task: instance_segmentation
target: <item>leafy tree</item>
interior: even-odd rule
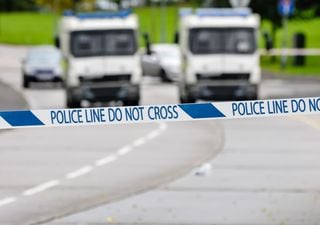
[[[278,0],[267,0],[269,1],[263,0],[253,0],[255,1],[251,1],[250,6],[253,10],[255,12],[259,14],[260,14],[261,18],[265,19],[270,21],[272,25],[271,36],[272,41],[274,47],[276,40],[276,33],[277,29],[281,27],[282,23],[282,16],[279,14],[278,9]]]
[[[306,10],[313,10],[313,12],[316,13],[312,16],[320,16],[320,1],[318,0],[296,0],[296,10],[298,15],[300,15]]]
[[[274,45],[276,40],[275,37],[276,31],[282,24],[282,18],[277,9],[279,0],[252,0],[250,4],[250,6],[253,10],[255,12],[261,15],[262,19],[264,19],[269,20],[272,24],[272,29],[271,33],[272,39],[274,43],[273,42]],[[307,10],[314,12],[313,16],[320,15],[320,1],[318,0],[295,0],[295,12],[294,16],[300,16],[304,14]]]
[[[6,12],[15,11],[23,11],[30,10],[34,9],[36,5],[34,0],[0,0],[0,11],[8,11]]]
[[[37,0],[37,4],[42,7],[45,7],[51,10],[56,11],[61,11],[71,9],[76,9],[81,8],[81,5],[87,4],[91,5],[91,8],[95,8],[93,7],[95,0]]]

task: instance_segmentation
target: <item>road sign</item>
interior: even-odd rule
[[[278,5],[278,10],[280,14],[280,15],[285,16],[289,16],[293,14],[294,12],[294,7],[295,3],[294,0],[279,0]]]
[[[233,8],[243,8],[248,6],[250,2],[250,0],[229,0],[229,2]]]

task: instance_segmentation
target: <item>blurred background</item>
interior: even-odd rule
[[[56,29],[56,24],[62,12],[69,9],[75,9],[80,11],[113,10],[124,8],[133,8],[139,19],[141,33],[148,32],[153,43],[174,43],[175,33],[178,29],[178,16],[179,8],[184,7],[230,7],[229,0],[195,0],[191,1],[175,0],[168,0],[164,1],[156,0],[122,0],[122,1],[102,0],[0,0],[0,42],[9,44],[28,45],[53,44],[53,39]],[[278,11],[278,0],[262,1],[264,0],[256,0],[251,2],[249,6],[262,17],[259,46],[261,48],[279,48],[283,46],[283,40],[285,35],[287,47],[292,48],[297,47],[297,38],[301,40],[302,35],[303,48],[320,48],[319,33],[316,28],[320,26],[320,5],[319,1],[313,0],[296,0],[294,13],[289,17],[287,30],[283,30],[283,20]],[[312,56],[306,56],[305,61],[302,66],[294,62],[294,57],[289,57],[288,64],[285,68],[281,65],[279,57],[272,57],[262,56],[262,68],[274,72],[279,72],[291,74],[308,75],[315,75],[320,73],[318,65],[319,56]],[[143,42],[141,37],[140,44],[142,46]]]

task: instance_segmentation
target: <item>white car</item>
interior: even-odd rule
[[[144,53],[142,56],[142,67],[144,75],[153,76],[158,76],[165,82],[178,81],[181,74],[181,58],[180,49],[178,45],[174,44],[152,44],[151,47],[151,54]]]
[[[30,88],[30,82],[46,82],[50,81],[55,82],[61,82],[62,80],[63,69],[62,66],[62,56],[59,50],[52,46],[42,46],[33,48],[28,52],[26,57],[22,63],[23,85],[24,88]]]

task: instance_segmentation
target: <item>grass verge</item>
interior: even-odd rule
[[[58,16],[52,14],[32,13],[0,13],[0,42],[10,44],[36,45],[43,44],[53,44],[53,36],[55,29],[56,23]]]

